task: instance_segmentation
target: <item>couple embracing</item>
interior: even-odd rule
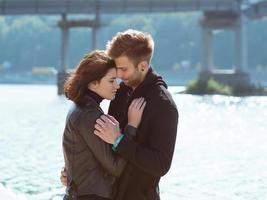
[[[68,113],[63,138],[63,146],[65,165],[60,177],[61,181],[66,187],[66,193],[63,200],[160,200],[159,183],[161,177],[167,173],[170,168],[175,146],[178,120],[178,113],[175,103],[167,89],[167,85],[161,77],[157,75],[150,65],[154,49],[154,41],[150,34],[135,30],[128,30],[117,33],[107,44],[106,51],[96,50],[84,56],[75,70],[67,80],[64,86],[65,97],[74,102]],[[108,114],[104,114],[99,103],[104,99],[111,100]],[[123,80],[119,85],[116,81],[117,77]]]

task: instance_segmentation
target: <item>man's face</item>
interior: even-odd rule
[[[130,87],[135,88],[142,82],[142,78],[141,69],[139,69],[139,67],[134,65],[134,63],[126,56],[121,56],[115,59],[115,60],[117,71],[117,76],[123,80],[124,84]]]

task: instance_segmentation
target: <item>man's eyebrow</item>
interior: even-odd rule
[[[126,66],[117,66],[118,69],[126,68]]]

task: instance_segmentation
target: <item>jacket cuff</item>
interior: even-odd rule
[[[138,129],[130,125],[126,125],[126,127],[124,129],[124,134],[126,135],[131,139],[135,139],[137,130]]]
[[[134,155],[136,151],[137,145],[135,141],[134,141],[126,135],[125,135],[118,145],[117,144],[116,152],[120,154],[122,158],[124,158],[126,160],[131,160],[131,158],[134,158]]]

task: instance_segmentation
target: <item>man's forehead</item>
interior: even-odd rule
[[[116,68],[119,69],[127,68],[127,65],[116,65]]]
[[[114,58],[116,65],[118,65],[119,66],[131,63],[131,60],[126,56],[121,56],[119,57],[115,59]]]
[[[129,61],[122,61],[118,62],[114,62],[116,63],[116,68],[119,69],[123,69],[128,68],[132,66],[134,66],[132,65],[134,64]]]

